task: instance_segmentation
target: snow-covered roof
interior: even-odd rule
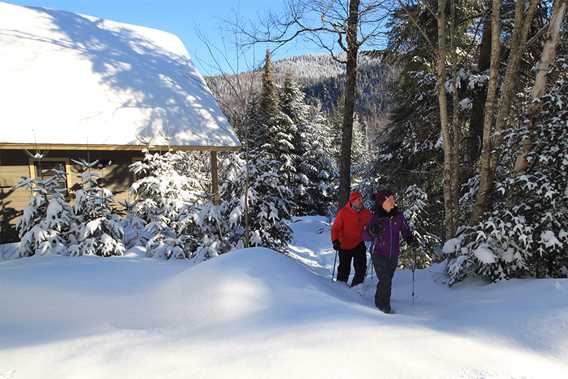
[[[0,2],[0,135],[0,145],[13,144],[132,145],[142,145],[192,147],[239,147],[240,143],[201,75],[194,66],[181,40],[173,34],[153,29],[105,20],[94,17],[62,11],[31,7],[22,7]]]

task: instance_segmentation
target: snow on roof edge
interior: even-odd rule
[[[16,143],[109,145],[142,146],[148,144],[157,146],[202,147],[241,147],[240,142],[202,76],[193,63],[182,41],[175,34],[151,28],[102,19],[97,17],[37,7],[24,7],[0,2],[0,53],[12,59],[0,61],[0,81],[4,84],[0,94],[0,103],[5,104],[0,122],[13,127],[0,130],[0,144]]]

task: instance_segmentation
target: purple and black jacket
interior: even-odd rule
[[[364,240],[368,241],[372,241],[372,254],[389,257],[398,257],[400,254],[400,234],[408,241],[413,237],[407,221],[402,212],[395,208],[388,214],[383,211],[379,211],[372,217],[363,233]],[[382,224],[383,229],[380,235],[376,238],[370,235],[367,230],[367,227],[373,224]]]

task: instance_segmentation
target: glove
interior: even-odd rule
[[[341,249],[340,242],[339,240],[335,240],[334,242],[333,240],[333,249],[339,251]]]
[[[372,223],[367,226],[367,230],[370,236],[375,238],[380,236],[382,233],[384,229],[384,226],[380,223]]]

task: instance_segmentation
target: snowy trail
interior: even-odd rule
[[[515,280],[494,284],[472,281],[456,285],[450,290],[446,285],[442,265],[436,265],[428,269],[416,271],[415,301],[412,305],[411,272],[407,270],[397,271],[393,281],[393,295],[392,304],[398,314],[389,316],[392,323],[413,325],[483,340],[493,340],[500,343],[516,345],[521,349],[546,354],[563,361],[568,360],[568,341],[560,336],[568,336],[568,279],[534,280]],[[291,246],[292,256],[308,266],[312,271],[329,278],[332,272],[334,252],[329,243],[330,223],[325,217],[305,217],[290,225],[295,234]],[[362,295],[364,303],[370,307],[374,307],[373,299],[377,281],[376,276],[369,271],[365,282],[361,287],[351,290]]]
[[[333,261],[324,219],[305,218],[294,225],[296,255],[310,265],[310,271],[296,260],[265,249],[252,249],[237,251],[196,266],[181,262],[163,262],[134,256],[119,258],[80,258],[46,257],[0,262],[0,378],[304,378],[386,377],[391,378],[563,378],[568,372],[568,282],[564,280],[516,281],[488,286],[470,282],[451,290],[437,280],[439,267],[417,272],[417,296],[415,305],[410,305],[409,272],[398,272],[395,277],[393,305],[400,314],[384,315],[371,307],[374,282],[369,281],[359,290],[351,290],[328,279]]]

